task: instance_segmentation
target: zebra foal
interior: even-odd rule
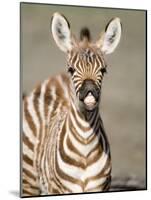
[[[67,66],[68,73],[55,76],[48,79],[34,89],[29,96],[25,97],[23,101],[23,133],[22,138],[23,142],[22,165],[22,196],[33,196],[45,194],[53,194],[76,193],[84,192],[105,191],[109,189],[111,178],[111,162],[110,149],[108,141],[100,114],[99,109],[99,105],[101,94],[101,88],[103,76],[106,71],[107,66],[104,57],[105,54],[112,53],[120,41],[121,33],[121,25],[119,17],[112,19],[107,25],[104,32],[96,43],[91,42],[90,34],[87,28],[82,29],[79,43],[71,32],[69,23],[65,17],[58,13],[54,13],[51,23],[52,33],[54,39],[59,48],[67,54]]]

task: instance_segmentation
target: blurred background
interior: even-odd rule
[[[104,78],[102,92],[101,110],[102,116],[111,147],[111,152],[113,168],[113,177],[137,177],[145,182],[146,178],[146,130],[145,126],[146,122],[146,111],[145,107],[146,97],[145,89],[146,75],[146,42],[146,24],[145,11],[112,9],[64,6],[58,5],[33,4],[21,3],[21,71],[22,89],[24,93],[28,94],[34,87],[38,83],[53,75],[66,70],[66,56],[59,49],[56,45],[52,37],[50,26],[51,17],[55,11],[59,12],[66,16],[66,17],[70,23],[72,32],[79,38],[79,32],[82,27],[85,26],[89,27],[92,37],[94,41],[98,39],[100,33],[105,27],[109,20],[114,17],[118,17],[122,20],[123,30],[121,41],[114,53],[106,57],[108,65],[108,72]]]

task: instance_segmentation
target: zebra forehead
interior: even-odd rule
[[[96,61],[103,66],[106,65],[105,62],[104,57],[100,50],[91,48],[92,47],[88,48],[90,47],[86,48],[82,48],[72,50],[74,51],[71,51],[70,57],[69,55],[69,61],[73,61],[73,62],[78,60],[81,61],[88,63],[94,63]]]

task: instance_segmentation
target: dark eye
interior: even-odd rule
[[[72,67],[68,67],[68,71],[72,76],[73,74],[75,71],[76,70]]]
[[[101,68],[101,72],[102,74],[107,73],[107,72],[106,68],[102,67],[104,68]]]

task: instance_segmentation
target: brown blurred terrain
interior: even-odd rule
[[[66,61],[65,56],[57,47],[52,37],[50,29],[50,23],[51,17],[55,11],[64,14],[71,24],[72,31],[78,38],[81,27],[85,26],[89,27],[94,40],[98,39],[100,33],[111,18],[118,16],[122,20],[123,28],[122,38],[120,44],[113,54],[107,56],[108,66],[108,72],[104,77],[101,107],[102,117],[104,122],[111,146],[111,150],[113,167],[113,176],[124,177],[130,176],[137,177],[144,181],[146,178],[146,168],[145,164],[146,160],[146,146],[145,142],[146,138],[145,125],[145,118],[146,114],[145,107],[145,70],[146,72],[145,59],[146,50],[145,41],[146,34],[145,31],[145,11],[92,8],[79,7],[26,4],[22,4],[21,9],[21,55],[22,83],[23,91],[27,94],[32,90],[37,83],[44,80],[48,77],[66,70]]]

